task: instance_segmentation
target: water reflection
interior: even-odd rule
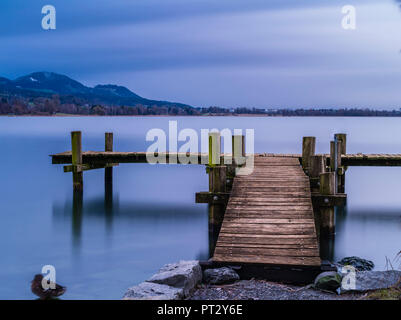
[[[74,190],[73,193],[72,217],[72,233],[73,247],[74,249],[78,249],[81,245],[82,224],[83,212],[83,194],[82,190]]]
[[[83,241],[87,232],[83,226],[85,221],[89,221],[84,226],[91,227],[94,225],[98,225],[98,221],[103,221],[105,226],[105,236],[106,242],[112,243],[117,237],[125,236],[125,232],[128,227],[129,232],[141,242],[140,235],[145,233],[154,237],[152,245],[157,246],[163,239],[168,242],[166,234],[173,230],[169,235],[175,238],[179,236],[175,230],[180,230],[184,234],[189,231],[194,227],[199,228],[205,220],[207,213],[202,205],[191,206],[180,203],[168,204],[161,202],[140,202],[133,200],[128,200],[121,201],[119,195],[113,193],[113,168],[106,168],[104,178],[104,195],[95,197],[85,197],[83,192],[75,191],[72,194],[72,199],[66,199],[64,203],[56,202],[53,203],[52,212],[54,223],[64,225],[66,220],[71,220],[72,228],[72,244],[73,252],[77,257],[88,240]],[[193,253],[196,259],[201,260],[207,260],[209,257],[209,252],[204,250]],[[144,239],[142,243],[138,242],[137,245],[150,245]],[[196,240],[199,235],[195,234],[191,240]],[[141,234],[136,234],[136,229],[141,229]],[[160,228],[164,229],[162,233],[155,231]],[[131,254],[135,255],[135,247]],[[190,240],[183,237],[183,241]],[[117,222],[116,226],[113,225]]]
[[[104,179],[105,183],[104,202],[106,225],[107,234],[110,234],[110,230],[111,232],[113,217],[112,219],[113,209],[113,168],[111,167],[109,168],[105,168],[105,175]]]
[[[168,223],[181,224],[184,228],[187,223],[195,224],[205,219],[205,211],[197,204],[198,210],[178,203],[174,205],[163,205],[163,204],[128,201],[121,202],[117,194],[113,196],[112,167],[110,171],[105,174],[104,196],[97,197],[84,200],[83,192],[73,192],[72,201],[68,200],[62,205],[55,203],[53,207],[53,213],[54,221],[64,223],[66,218],[71,219],[72,227],[72,241],[74,253],[79,253],[82,246],[83,230],[83,219],[104,220],[106,238],[112,241],[113,237],[113,222],[117,220],[128,225],[136,224],[145,226],[152,233],[152,226]],[[391,230],[395,228],[401,231],[401,210],[349,210],[348,206],[335,207],[336,235],[320,236],[319,242],[320,248],[320,253],[322,260],[337,261],[346,256],[357,255],[366,258],[370,258],[372,247],[369,247],[369,235],[374,239],[378,238],[373,234],[378,230],[383,229],[384,234],[388,232],[388,239],[383,235],[383,249],[387,249],[387,253],[383,252],[382,261],[376,261],[378,265],[384,265],[386,258],[392,259],[398,251],[396,240],[397,231]],[[208,223],[208,251],[199,251],[196,255],[197,259],[208,260],[213,254],[219,232],[215,225]],[[122,226],[118,226],[114,231],[118,234]],[[374,251],[381,250],[375,242],[376,247]],[[209,217],[212,208],[208,206]],[[388,229],[391,224],[392,228]]]

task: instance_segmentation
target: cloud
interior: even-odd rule
[[[287,106],[307,106],[311,103],[318,106],[330,106],[334,104],[377,103],[393,103],[401,98],[395,85],[399,74],[393,71],[400,66],[397,30],[400,26],[399,13],[390,3],[371,4],[374,1],[365,1],[357,9],[357,31],[346,31],[341,28],[341,2],[332,0],[325,2],[308,1],[304,2],[284,0],[277,1],[197,0],[98,1],[98,11],[86,11],[94,6],[94,2],[86,0],[81,8],[77,0],[71,0],[66,11],[62,10],[66,4],[55,5],[58,11],[58,27],[57,31],[0,35],[1,46],[0,61],[3,76],[14,77],[32,71],[45,70],[64,73],[91,85],[104,82],[112,82],[125,85],[137,93],[150,98],[167,99],[198,105],[218,104],[227,105],[267,106],[271,104]],[[41,7],[42,1],[33,1],[21,11],[25,14],[35,6]],[[379,94],[377,87],[386,94]]]

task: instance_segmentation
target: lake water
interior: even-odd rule
[[[204,259],[208,257],[208,217],[206,204],[194,204],[195,192],[208,190],[208,181],[204,166],[123,164],[114,169],[114,179],[112,207],[105,206],[103,169],[84,172],[84,194],[82,214],[74,212],[71,174],[63,172],[62,165],[52,165],[49,154],[70,150],[70,131],[82,130],[84,150],[104,150],[104,132],[114,131],[114,151],[145,151],[150,144],[145,140],[146,132],[153,128],[168,129],[169,120],[177,120],[179,130],[184,128],[203,129],[255,129],[255,152],[300,153],[302,136],[313,135],[317,137],[317,152],[328,152],[333,133],[344,132],[348,134],[347,151],[351,153],[401,153],[401,118],[314,118],[190,117],[171,118],[163,117],[58,117],[54,118],[0,117],[0,162],[1,166],[0,203],[0,245],[2,256],[0,260],[0,299],[35,299],[30,290],[30,280],[47,264],[54,265],[57,271],[57,281],[68,287],[65,299],[120,299],[127,288],[145,280],[165,264],[183,259]],[[395,268],[400,264],[393,260],[401,247],[401,168],[350,167],[347,172],[346,191],[348,195],[348,206],[337,214],[337,231],[333,255],[336,260],[345,256],[356,255],[375,261],[377,270],[386,270],[386,257],[390,260]]]

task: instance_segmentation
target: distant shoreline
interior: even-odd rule
[[[83,114],[65,114],[43,115],[34,114],[12,115],[8,115],[0,114],[0,117],[7,117],[11,118],[16,117],[22,118],[27,117],[55,117],[53,118],[62,117],[108,117],[112,118],[117,117],[123,118],[124,117],[165,117],[193,118],[200,117],[236,117],[259,118],[312,118],[310,117],[319,118],[400,118],[401,115],[274,115],[252,114],[224,114],[192,115],[99,115],[89,114],[91,115]]]

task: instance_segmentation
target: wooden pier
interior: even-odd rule
[[[305,174],[297,158],[260,157],[255,159],[255,167],[253,173],[249,175],[235,178],[217,243],[213,258],[215,262],[230,263],[256,263],[274,265],[321,266],[310,190],[309,179]]]
[[[401,154],[347,154],[346,148],[347,138],[345,134],[336,134],[329,145],[330,154],[315,154],[316,139],[312,137],[304,137],[302,141],[302,154],[280,154],[262,153],[250,155],[245,154],[245,136],[232,136],[232,154],[221,154],[221,138],[219,133],[209,133],[209,152],[196,154],[129,152],[113,152],[113,133],[105,133],[105,151],[82,151],[81,132],[71,132],[72,150],[52,155],[52,164],[65,164],[64,171],[73,173],[74,200],[82,207],[83,171],[105,168],[105,195],[112,200],[112,190],[113,168],[120,163],[147,163],[148,155],[159,156],[159,163],[177,163],[177,159],[184,156],[197,160],[196,163],[205,165],[209,176],[209,190],[205,192],[198,192],[195,197],[197,203],[209,203],[209,237],[210,263],[220,265],[237,265],[244,269],[253,270],[253,275],[270,279],[281,280],[295,269],[298,273],[295,279],[309,281],[320,271],[329,269],[323,260],[329,259],[322,250],[322,241],[335,235],[335,206],[343,206],[346,200],[345,187],[345,173],[349,166],[401,166]],[[254,168],[247,174],[243,174],[250,158]]]

